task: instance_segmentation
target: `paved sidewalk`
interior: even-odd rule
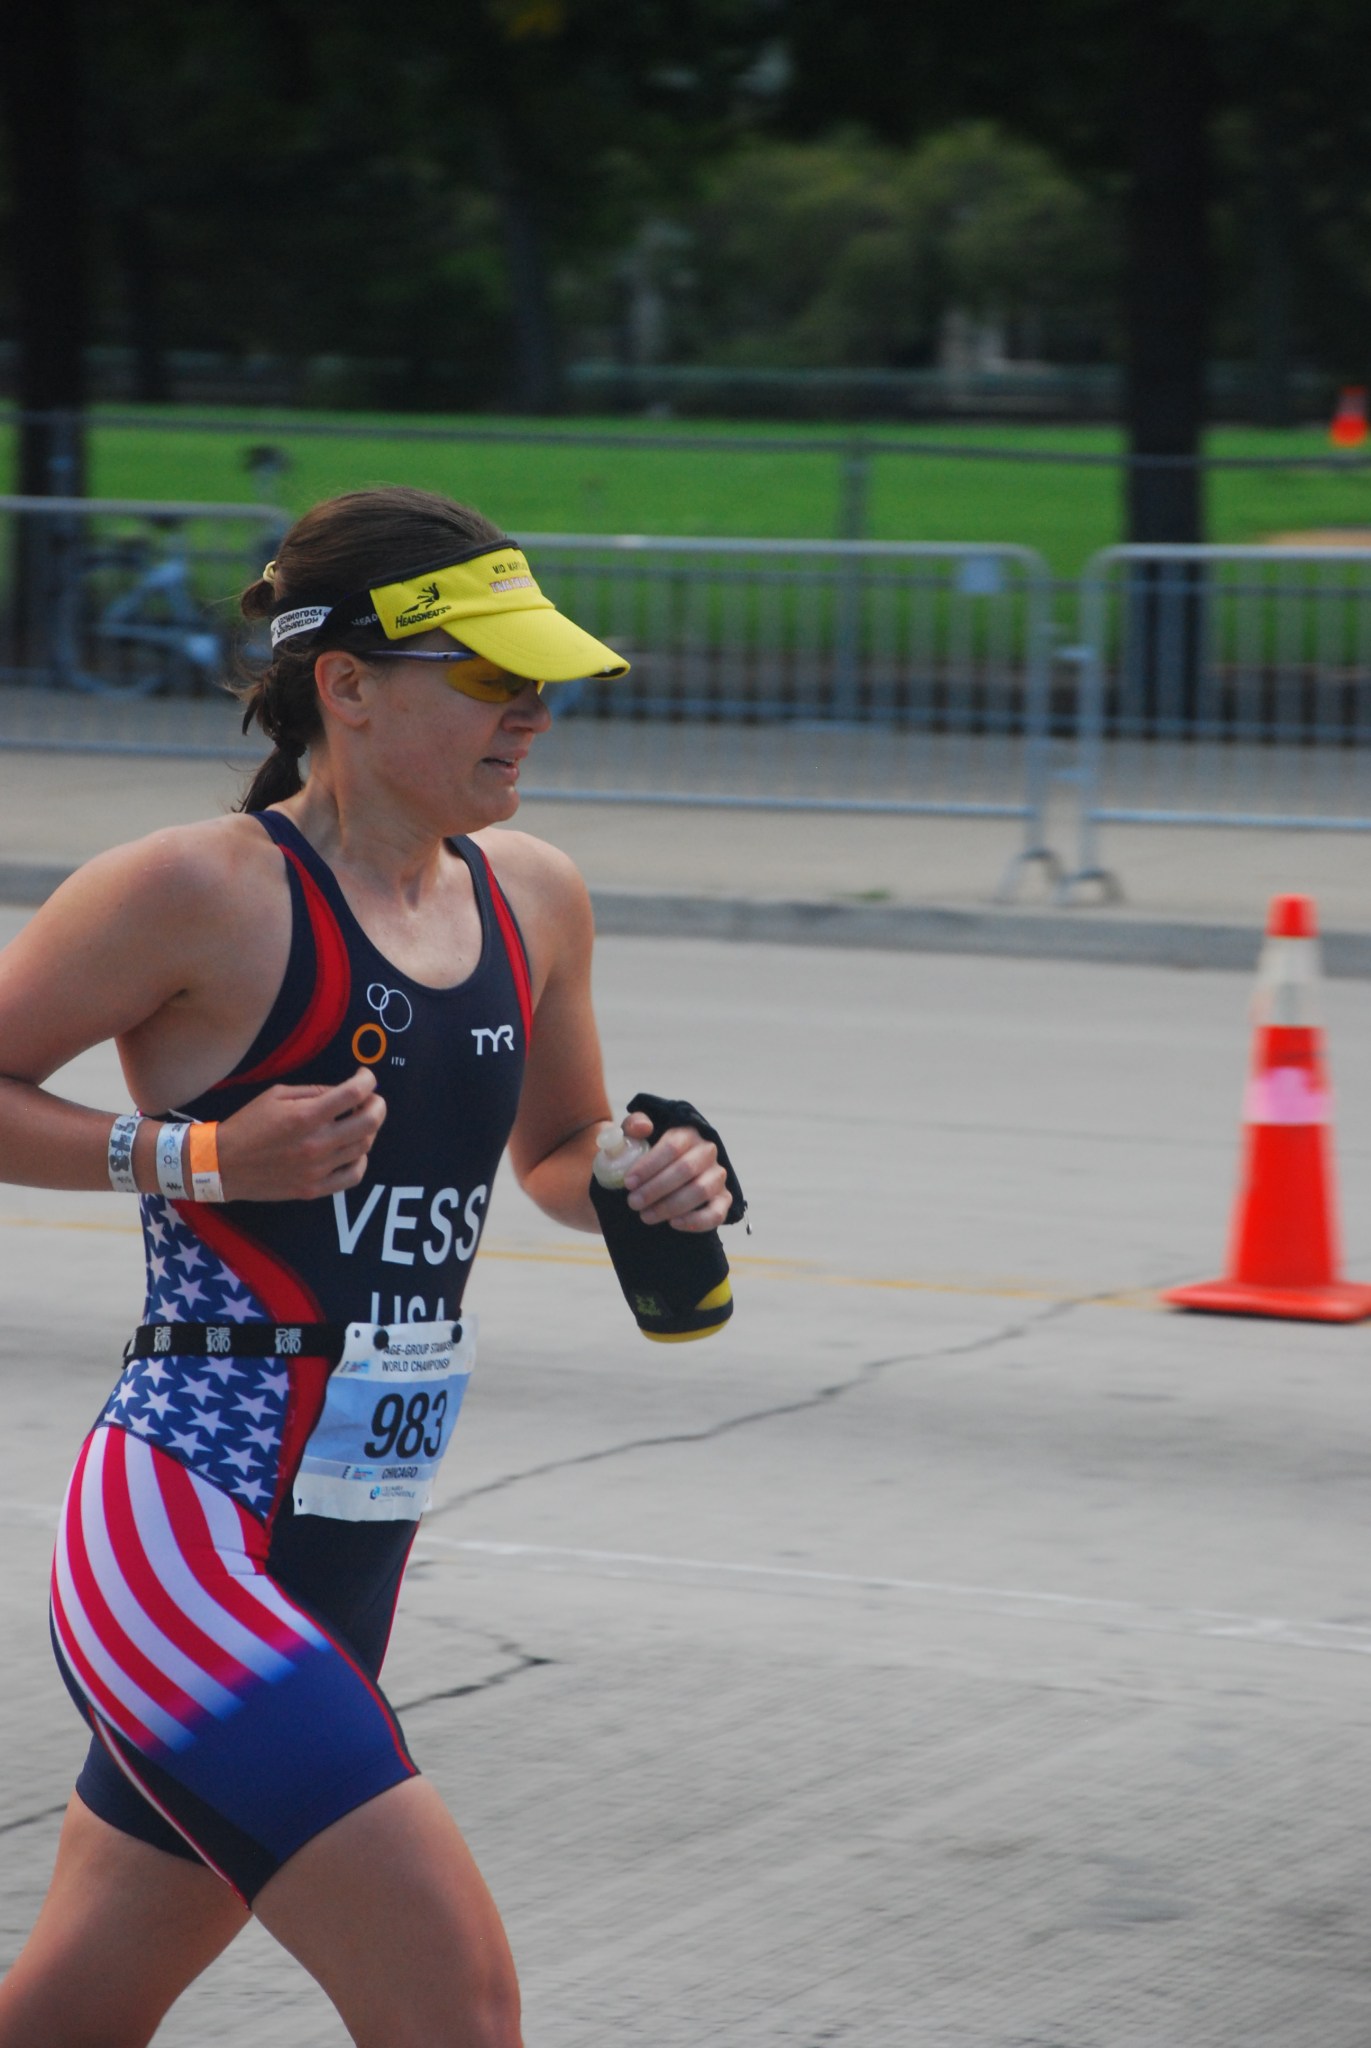
[[[519,825],[562,846],[576,859],[592,888],[601,929],[614,933],[729,937],[916,950],[1000,953],[1249,969],[1271,894],[1294,889],[1315,896],[1324,930],[1328,972],[1371,976],[1371,842],[1357,834],[1118,827],[1103,836],[1104,856],[1126,890],[1123,904],[1054,905],[1041,869],[1024,870],[1015,904],[997,905],[995,894],[1022,840],[1014,821],[655,806],[530,797],[520,810]],[[232,807],[245,770],[228,762],[0,749],[0,902],[36,904],[80,861],[158,824],[195,820]],[[1063,805],[1051,818],[1050,842],[1068,865],[1075,854],[1072,817]]]

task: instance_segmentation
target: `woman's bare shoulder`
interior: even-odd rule
[[[288,918],[286,893],[278,877],[274,884],[263,858],[279,860],[267,836],[247,818],[227,818],[194,825],[168,827],[99,855],[79,868],[25,924],[0,957],[0,1033],[6,1045],[6,1072],[39,1080],[87,1045],[132,1033],[172,1000],[208,1002],[213,1010],[231,1006],[244,977],[244,961],[258,958],[273,932],[278,953]]]
[[[502,888],[508,893],[517,911],[526,906],[531,915],[543,909],[560,917],[579,911],[589,914],[589,890],[573,861],[557,847],[528,833],[501,826],[489,828],[473,835],[476,844],[484,851]]]
[[[540,991],[550,975],[588,960],[593,934],[593,916],[589,892],[579,871],[566,853],[529,833],[495,826],[472,835],[485,854],[517,917],[532,959],[536,989]]]
[[[49,900],[40,916],[55,917],[96,913],[133,921],[199,915],[212,906],[217,914],[248,896],[258,875],[266,885],[280,858],[267,835],[251,817],[236,814],[190,824],[164,827],[96,855],[76,870]]]

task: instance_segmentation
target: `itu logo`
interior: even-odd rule
[[[413,1020],[412,1005],[404,992],[388,988],[382,983],[374,982],[366,989],[367,1006],[375,1012],[377,1021],[367,1020],[358,1026],[352,1037],[352,1054],[363,1065],[375,1065],[383,1059],[388,1051],[390,1036],[398,1036],[409,1028]]]

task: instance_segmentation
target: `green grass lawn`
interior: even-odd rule
[[[285,448],[292,464],[281,493],[293,512],[328,494],[386,480],[424,485],[475,503],[517,535],[536,531],[828,538],[839,530],[846,431],[839,427],[746,426],[733,422],[548,421],[549,432],[592,430],[613,434],[615,445],[605,447],[489,441],[478,437],[502,426],[523,433],[537,429],[527,420],[280,414],[245,420],[229,411],[194,415],[223,421],[226,432],[191,428],[171,409],[143,409],[133,426],[114,425],[97,410],[90,437],[90,491],[97,495],[247,501],[259,495],[243,460],[248,447],[267,440]],[[1121,487],[1117,470],[887,453],[871,458],[866,531],[878,539],[1015,541],[1041,550],[1058,577],[1073,576],[1092,552],[1121,538]],[[1310,467],[1286,471],[1211,471],[1208,486],[1209,537],[1216,541],[1257,541],[1296,529],[1371,527],[1371,471]],[[991,425],[873,429],[868,439],[908,443],[1117,453],[1123,438],[1109,427]],[[1207,442],[1211,455],[1324,456],[1328,444],[1321,428],[1281,430],[1216,429]],[[701,449],[693,443],[741,440],[806,442],[804,449]],[[0,459],[12,459],[12,428],[0,428]],[[670,441],[670,447],[639,446],[646,438]],[[472,439],[444,439],[465,425]]]

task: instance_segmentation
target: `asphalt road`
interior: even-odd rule
[[[464,1826],[505,1913],[525,1984],[529,2048],[1234,2048],[1363,2048],[1371,2028],[1371,1836],[1365,1818],[1371,1641],[1371,1504],[1365,1444],[1371,1331],[1183,1317],[1159,1309],[1151,1289],[1222,1263],[1247,1037],[1244,982],[1232,975],[1017,960],[608,939],[600,949],[598,996],[616,1094],[644,1086],[693,1097],[725,1128],[753,1205],[754,1235],[730,1233],[739,1308],[723,1337],[665,1351],[640,1340],[591,1241],[563,1234],[502,1186],[473,1285],[483,1349],[439,1504],[421,1531],[386,1678],[414,1748]],[[72,1453],[110,1383],[140,1296],[131,1210],[119,1199],[0,1190],[4,1679],[0,1692],[0,1958],[12,1954],[37,1903],[83,1737],[48,1654],[43,1595],[55,1511]],[[265,1938],[250,1934],[189,1995],[159,2038],[170,2048],[323,2048],[344,2038],[317,1990]],[[1371,1044],[1361,983],[1339,982],[1327,999],[1350,1271],[1371,1279]],[[122,1099],[110,1055],[93,1053],[61,1080],[66,1092],[113,1107]]]

